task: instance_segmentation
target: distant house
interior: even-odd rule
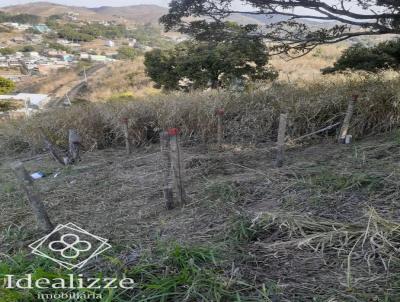
[[[67,62],[71,62],[74,61],[74,56],[70,54],[66,54],[62,56],[63,61]]]
[[[128,42],[128,46],[133,47],[135,47],[137,43],[137,40],[132,38],[132,40],[131,38]]]
[[[67,20],[73,21],[77,21],[79,17],[79,13],[73,12],[71,11],[67,13],[66,16]]]
[[[51,57],[64,57],[62,56],[67,55],[67,52],[66,51],[56,50],[49,50],[47,53],[48,56]]]
[[[19,24],[18,23],[10,22],[3,22],[2,24],[5,26],[13,28],[17,28]]]
[[[57,43],[64,45],[67,45],[71,43],[69,40],[63,39],[57,39]]]
[[[12,28],[13,28],[19,31],[23,31],[28,29],[32,27],[32,25],[27,24],[23,24],[11,22],[5,22],[1,24],[7,27]]]
[[[29,56],[32,58],[39,58],[40,56],[38,52],[32,51],[33,52],[29,52]]]
[[[40,109],[44,108],[45,104],[50,100],[49,96],[45,94],[36,94],[22,93],[18,93],[20,94],[12,95],[0,95],[0,99],[7,100],[5,99],[11,100],[9,99],[15,100],[19,100],[24,102],[28,108],[36,109]]]
[[[9,67],[20,67],[21,65],[20,60],[16,58],[10,58],[12,59],[8,59],[8,63]]]
[[[4,56],[0,56],[0,67],[8,67],[8,62],[6,57]]]
[[[90,60],[95,61],[100,61],[102,62],[107,61],[107,57],[102,55],[90,55]]]
[[[12,42],[20,44],[25,42],[25,39],[22,37],[13,37],[11,40]]]
[[[107,40],[106,42],[106,46],[111,47],[115,47],[115,42],[111,40]]]
[[[33,43],[37,44],[42,42],[43,40],[42,36],[37,34],[32,34],[34,35],[29,35],[27,36],[27,40]]]
[[[87,53],[80,53],[80,60],[89,60],[90,59],[90,55]]]
[[[43,34],[43,33],[47,33],[51,32],[51,29],[45,24],[37,24],[39,25],[34,25],[33,28],[35,30]]]

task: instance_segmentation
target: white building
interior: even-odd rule
[[[107,40],[106,42],[106,46],[111,47],[115,47],[115,42],[111,40]]]
[[[40,56],[41,55],[37,52],[33,51],[29,53],[29,56],[32,58],[39,58]]]
[[[89,60],[90,59],[90,55],[87,53],[80,53],[80,60]]]
[[[0,100],[11,100],[9,99],[16,100],[20,100],[24,102],[26,107],[28,108],[37,109],[42,109],[50,99],[49,95],[43,94],[36,94],[22,93],[18,93],[20,94],[12,95],[0,95]]]

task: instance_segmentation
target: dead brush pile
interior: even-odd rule
[[[371,208],[366,215],[368,219],[361,223],[347,224],[288,213],[262,213],[250,221],[246,228],[241,229],[241,240],[245,239],[250,243],[242,247],[250,256],[247,264],[252,267],[249,272],[262,280],[266,277],[278,280],[287,301],[365,301],[368,293],[386,295],[387,301],[399,301],[400,293],[394,289],[398,287],[398,280],[400,237],[400,224],[386,220],[379,216],[375,210]],[[268,271],[259,270],[258,267],[270,267]],[[393,288],[393,292],[387,292],[384,288]]]
[[[82,135],[85,149],[104,148],[123,144],[123,134],[120,123],[122,117],[129,117],[129,128],[137,146],[153,142],[157,140],[159,130],[168,127],[179,127],[184,138],[195,138],[206,142],[215,139],[216,127],[215,109],[224,107],[226,114],[224,118],[225,138],[227,142],[259,143],[275,139],[279,114],[283,112],[289,112],[289,125],[288,134],[292,139],[341,121],[346,110],[349,98],[356,93],[359,97],[352,124],[352,134],[356,137],[392,130],[400,125],[400,77],[396,73],[375,75],[361,74],[325,77],[317,81],[296,85],[278,82],[268,86],[241,93],[224,91],[181,93],[162,95],[146,99],[134,99],[126,101],[112,101],[104,103],[92,103],[88,105],[77,105],[67,109],[58,109],[40,113],[30,119],[12,121],[0,125],[0,152],[5,153],[21,152],[28,149],[37,150],[42,149],[42,142],[37,130],[40,126],[59,146],[66,146],[67,129],[74,128]]]

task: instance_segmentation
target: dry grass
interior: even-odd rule
[[[79,106],[74,106],[68,109],[59,109],[41,113],[27,120],[19,120],[1,125],[1,137],[0,150],[10,153],[28,149],[37,150],[43,147],[37,130],[39,126],[44,128],[48,135],[61,145],[65,147],[67,129],[76,128],[83,138],[85,148],[90,149],[94,147],[101,148],[116,145],[123,143],[120,122],[122,117],[130,118],[129,127],[136,145],[146,144],[157,140],[159,130],[169,127],[179,127],[184,137],[199,139],[203,141],[214,140],[216,123],[215,108],[225,107],[225,139],[230,142],[259,143],[274,140],[276,136],[277,122],[280,113],[288,112],[290,118],[288,132],[289,138],[294,138],[322,128],[342,120],[348,101],[354,93],[360,95],[352,125],[352,133],[356,138],[375,133],[389,131],[399,126],[400,79],[397,73],[388,73],[376,75],[358,74],[326,77],[307,84],[274,83],[268,87],[262,86],[245,93],[223,92],[214,91],[208,92],[180,93],[133,100],[128,96],[125,100]],[[105,77],[102,84],[108,87],[108,81]]]
[[[275,69],[279,71],[279,79],[283,81],[287,81],[291,83],[296,83],[299,81],[313,81],[322,78],[320,70],[332,65],[341,54],[343,50],[349,46],[345,43],[331,45],[319,46],[308,55],[292,60],[284,56],[276,56],[272,57],[270,63]]]
[[[257,265],[274,267],[288,261],[288,255],[293,266],[284,270],[293,271],[289,278],[282,271],[272,272],[267,274],[269,278],[280,278],[285,288],[285,295],[289,297],[301,297],[302,301],[315,301],[321,294],[320,301],[334,301],[339,298],[345,301],[365,301],[355,298],[364,299],[376,295],[375,297],[384,296],[384,290],[396,275],[400,258],[398,251],[400,244],[399,224],[382,218],[371,208],[366,220],[358,224],[345,224],[334,221],[324,220],[292,214],[279,214],[265,213],[254,218],[250,227],[260,237],[244,249],[252,254]],[[389,299],[399,298],[398,294],[394,292],[388,294]]]
[[[76,70],[70,69],[62,69],[52,72],[46,76],[35,77],[31,77],[24,81],[18,84],[18,90],[26,92],[39,93],[54,95],[59,96],[64,96],[61,94],[57,95],[58,91],[63,89],[64,87],[68,89],[73,83],[80,80]]]
[[[152,88],[153,84],[149,78],[145,74],[143,61],[143,57],[140,57],[133,61],[119,62],[108,65],[105,70],[102,70],[97,73],[90,79],[89,90],[86,94],[82,95],[83,98],[94,102],[119,99],[128,99],[134,97],[139,98],[159,94],[159,90]]]

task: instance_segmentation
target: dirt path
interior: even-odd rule
[[[69,83],[66,85],[60,87],[53,92],[54,97],[54,101],[49,104],[49,107],[59,107],[69,100],[72,100],[77,97],[81,91],[87,87],[87,83],[83,75],[81,75],[80,79]],[[97,64],[92,66],[86,70],[86,75],[88,80],[99,71],[107,65],[100,63],[102,64]]]

